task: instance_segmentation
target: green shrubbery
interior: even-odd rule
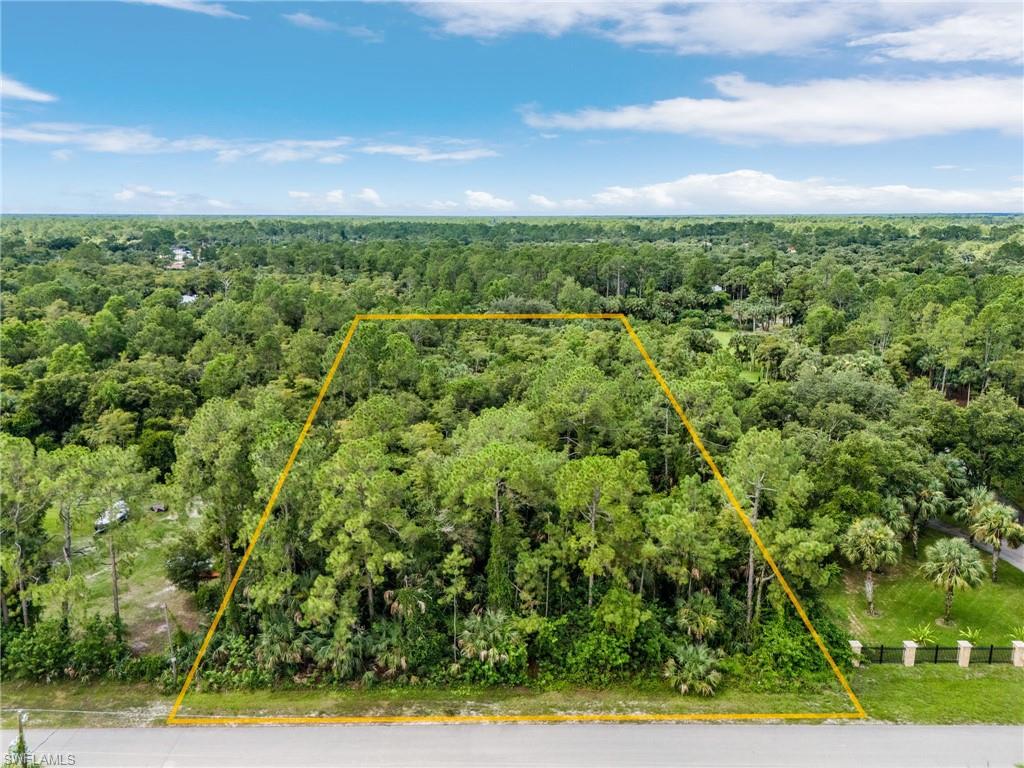
[[[755,640],[754,649],[745,672],[757,687],[767,690],[789,688],[807,683],[815,684],[832,678],[833,674],[823,654],[799,617],[788,606],[762,625]],[[849,668],[851,653],[847,637],[828,613],[821,612],[813,616],[814,625],[836,663],[842,668]]]
[[[133,656],[123,637],[121,627],[112,619],[96,616],[87,620],[79,630],[73,632],[67,623],[57,620],[41,621],[27,630],[13,624],[3,630],[0,654],[0,666],[5,677],[46,681],[65,679],[86,681],[107,678],[123,680],[158,680],[168,666],[167,658],[160,655]]]

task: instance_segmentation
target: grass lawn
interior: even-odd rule
[[[728,350],[730,340],[736,335],[737,331],[733,330],[713,330],[711,333],[715,340],[720,344],[723,349]],[[757,383],[761,378],[759,368],[747,364],[740,373],[740,378],[749,383]]]
[[[919,569],[927,545],[945,536],[937,531],[925,530],[921,537],[921,561],[914,561],[908,546],[900,563],[876,579],[875,600],[878,616],[868,616],[863,590],[863,572],[850,567],[826,593],[828,601],[848,622],[848,630],[853,638],[865,643],[899,646],[902,641],[910,638],[910,629],[926,623],[931,624],[938,643],[946,645],[956,644],[961,629],[971,627],[981,630],[981,643],[1008,646],[1011,639],[1012,630],[1024,624],[1024,572],[1000,561],[997,582],[993,583],[987,578],[976,588],[955,594],[951,625],[941,623],[944,599],[943,592],[920,574]],[[987,570],[990,556],[983,553]]]
[[[730,330],[714,330],[710,332],[715,339],[724,349],[728,349],[730,340],[736,333],[736,331]]]
[[[817,691],[765,693],[724,685],[714,698],[682,697],[659,685],[641,688],[623,686],[595,689],[567,687],[551,690],[474,688],[440,689],[435,687],[312,689],[302,688],[189,694],[181,715],[294,715],[307,716],[388,715],[646,713],[708,713],[850,711],[849,702],[835,687]],[[920,666],[909,670],[894,664],[853,670],[851,683],[872,719],[899,722],[934,723],[1024,723],[1024,670],[1002,665],[975,667],[965,670],[949,665]],[[144,684],[96,683],[62,683],[51,685],[17,682],[3,685],[3,710],[0,725],[13,726],[18,708],[32,709],[32,722],[38,726],[59,727],[162,724],[175,697]]]
[[[975,665],[963,670],[956,665],[928,664],[908,668],[895,664],[869,666],[855,670],[850,674],[850,683],[871,718],[885,721],[946,724],[975,723],[1024,724],[1024,669],[1005,664],[991,665]]]
[[[141,540],[133,558],[126,558],[120,563],[119,598],[121,615],[127,629],[129,641],[138,652],[161,652],[166,648],[167,636],[162,605],[166,604],[170,615],[187,630],[194,630],[198,624],[191,597],[178,591],[165,577],[165,544],[183,524],[176,516],[159,514],[145,510],[129,523]],[[85,594],[73,602],[73,613],[82,618],[98,614],[109,617],[113,613],[112,590],[105,537],[92,535],[91,526],[77,532],[72,541],[76,550],[84,553],[75,565],[85,576]],[[53,536],[54,557],[59,558],[63,535],[55,514],[49,514],[43,526]],[[55,602],[50,606],[47,617],[59,616],[59,605]]]

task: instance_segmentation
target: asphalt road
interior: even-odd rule
[[[1000,559],[1012,565],[1018,569],[1024,571],[1024,545],[1015,548],[1010,546],[1005,542],[1000,554]],[[940,520],[929,520],[928,525],[949,535],[956,536],[968,540],[969,536],[963,531]],[[974,545],[988,554],[992,554],[992,546],[981,542],[975,542]]]
[[[120,766],[163,768],[229,767],[394,766],[462,767],[493,766],[578,766],[582,768],[665,766],[761,766],[831,768],[858,766],[877,768],[1010,767],[1024,762],[1024,726],[909,726],[851,723],[831,725],[759,724],[510,724],[265,727],[173,727],[125,729],[28,729],[29,746],[43,765],[114,768]],[[4,745],[14,734],[4,730]]]

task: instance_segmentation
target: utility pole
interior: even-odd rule
[[[16,764],[22,768],[29,768],[27,747],[24,735],[24,725],[28,717],[27,713],[23,710],[18,710],[18,736],[17,743],[12,755],[13,759],[17,761]]]
[[[169,616],[166,603],[163,603],[162,606],[168,642],[168,646],[170,657],[173,678],[176,686],[178,679],[177,675],[176,656],[173,644],[172,634],[170,629]]]

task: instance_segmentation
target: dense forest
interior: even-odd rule
[[[848,663],[847,635],[822,593],[848,562],[864,569],[867,606],[873,610],[873,576],[906,549],[939,577],[951,568],[965,582],[996,575],[965,542],[918,549],[926,521],[943,516],[998,547],[1023,535],[1016,510],[1024,501],[1024,224],[1020,217],[677,219],[207,219],[10,217],[2,228],[2,599],[4,675],[39,679],[109,677],[181,679],[237,567],[318,390],[356,312],[622,312],[630,320],[838,662]],[[530,685],[658,679],[684,693],[712,694],[724,679],[762,687],[820,684],[830,677],[825,661],[618,321],[364,321],[357,331],[199,671],[198,686],[455,683]],[[141,647],[118,599],[137,561],[153,551],[187,608],[170,619],[168,648]],[[106,585],[104,603],[86,599],[97,579]]]

